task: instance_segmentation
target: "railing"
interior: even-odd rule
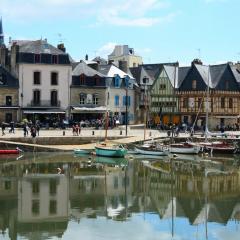
[[[44,100],[38,101],[32,100],[30,104],[28,104],[28,106],[35,107],[59,107],[61,106],[61,102],[59,101]]]

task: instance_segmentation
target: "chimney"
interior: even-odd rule
[[[199,59],[194,59],[192,62],[192,66],[194,64],[203,65],[202,61]]]
[[[88,61],[88,54],[85,55],[85,60]]]
[[[114,60],[108,60],[108,65],[109,65],[113,64]]]
[[[66,49],[63,43],[61,43],[57,45],[57,48],[65,53],[66,51]]]
[[[128,70],[127,61],[119,61],[119,69],[120,69],[125,72],[127,73]]]

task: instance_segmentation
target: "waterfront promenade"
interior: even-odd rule
[[[29,133],[28,137],[24,137],[22,129],[15,129],[15,133],[9,133],[7,128],[4,135],[0,137],[0,142],[3,143],[9,144],[13,142],[18,146],[22,145],[25,146],[36,146],[40,148],[60,150],[67,151],[71,151],[78,148],[85,149],[94,149],[96,142],[102,141],[105,136],[105,130],[101,129],[97,130],[88,128],[83,128],[78,136],[74,136],[71,128],[65,130],[55,129],[44,130],[46,129],[41,129],[39,135],[34,140]],[[144,129],[140,127],[132,126],[128,126],[127,137],[126,134],[126,130],[124,126],[113,129],[109,129],[107,133],[108,138],[111,139],[111,143],[125,144],[129,144],[145,140],[144,139]],[[148,129],[146,131],[145,139],[155,139],[167,137],[167,131],[152,130]],[[57,137],[59,144],[51,144],[51,140],[49,142],[49,139],[56,139]],[[48,144],[37,144],[38,140],[44,141],[45,139],[48,140]],[[74,144],[67,144],[67,139],[73,140]],[[89,139],[89,143],[81,144],[81,142],[86,139]],[[188,134],[181,133],[181,137],[188,137]],[[22,143],[22,139],[28,142]],[[79,144],[76,144],[78,141],[79,138]]]

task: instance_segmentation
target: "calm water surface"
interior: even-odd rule
[[[145,239],[152,240],[159,239],[166,240],[170,239],[183,240],[193,239],[230,240],[240,239],[240,190],[239,159],[231,157],[215,157],[213,162],[196,157],[183,157],[178,161],[171,162],[166,158],[159,161],[153,160],[148,163],[149,158],[142,158],[130,159],[126,166],[126,161],[120,159],[116,161],[112,159],[78,156],[62,153],[64,154],[27,154],[17,159],[10,156],[0,157],[0,239],[52,239],[117,240],[123,239],[140,240]]]

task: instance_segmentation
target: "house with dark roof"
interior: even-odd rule
[[[0,122],[4,122],[9,123],[12,121],[18,121],[19,104],[18,99],[18,94],[19,84],[18,79],[9,72],[6,68],[1,65],[0,66]]]
[[[58,121],[68,117],[69,113],[70,88],[72,68],[71,65],[71,58],[65,51],[64,44],[59,44],[57,48],[48,43],[46,39],[44,40],[40,39],[35,41],[12,41],[11,46],[10,60],[11,64],[11,72],[17,76],[19,80],[19,104],[21,108],[21,114],[20,119],[25,118],[32,121],[39,120],[43,122],[49,121],[50,123]]]
[[[97,63],[81,61],[75,67],[74,65],[71,88],[71,116],[74,121],[87,120],[103,119],[107,110],[110,110],[110,117],[117,119],[121,123],[126,124],[126,115],[129,123],[135,123],[135,100],[134,102],[135,93],[134,89],[135,83],[135,79],[112,64],[106,64],[102,65]]]
[[[208,106],[209,118],[209,128],[215,128],[217,125],[220,126],[234,125],[238,122],[240,106],[239,93],[239,83],[240,73],[237,69],[237,67],[229,63],[216,65],[211,65],[207,66],[193,62],[184,79],[179,85],[177,93],[180,102],[179,103],[182,121],[191,125],[195,122],[199,127],[204,126],[206,119],[206,109]]]

